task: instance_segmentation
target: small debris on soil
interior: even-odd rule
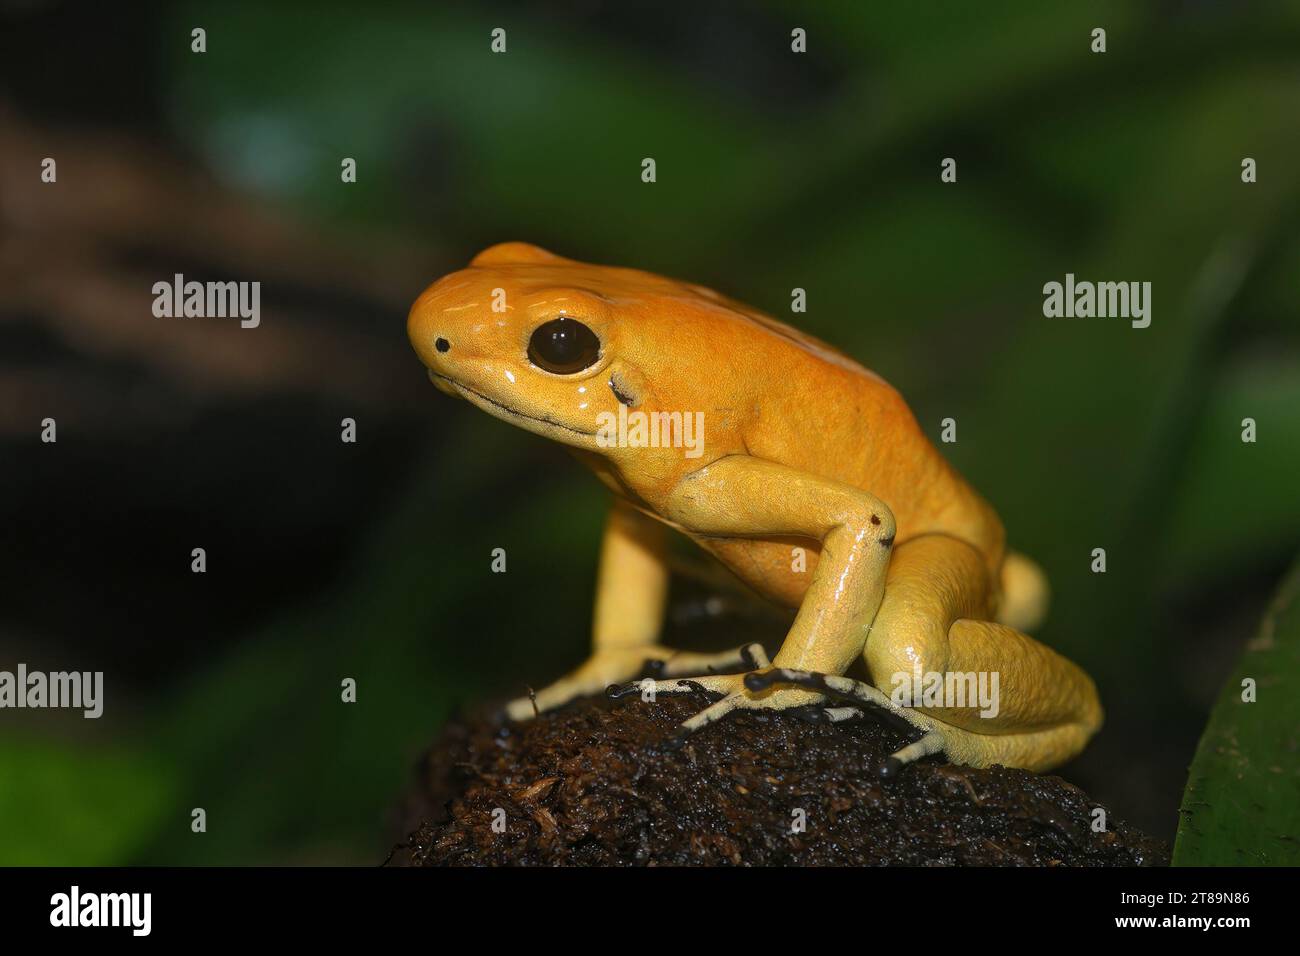
[[[395,865],[1021,865],[1130,866],[1168,864],[1169,847],[1126,825],[1107,809],[1105,833],[1093,831],[1094,800],[1059,777],[1006,768],[971,769],[928,758],[885,780],[879,774],[888,755],[916,736],[871,717],[833,725],[815,718],[817,710],[735,713],[696,734],[676,751],[666,745],[680,723],[716,697],[700,693],[659,697],[657,701],[586,699],[519,725],[479,717],[451,722],[425,756],[404,813],[406,838],[389,859]]]

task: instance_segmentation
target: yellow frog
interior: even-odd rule
[[[506,421],[568,446],[615,494],[601,546],[591,657],[573,672],[531,697],[510,702],[507,713],[516,720],[632,679],[651,661],[659,675],[609,692],[680,693],[699,686],[724,696],[681,725],[687,735],[737,709],[821,705],[829,696],[894,712],[921,731],[921,738],[892,756],[885,772],[938,751],[957,763],[1048,769],[1080,752],[1103,718],[1093,682],[1080,668],[1023,632],[1034,629],[1046,611],[1047,585],[1036,565],[1006,548],[999,516],[937,452],[897,390],[827,344],[707,288],[636,270],[579,263],[525,243],[502,243],[480,253],[467,268],[435,281],[414,303],[407,322],[410,339],[436,387]],[[658,644],[668,583],[664,528],[686,535],[759,594],[798,611],[787,637],[772,662],[757,643],[725,654],[681,653]],[[856,659],[863,658],[871,684],[843,676]],[[858,716],[855,705],[825,708],[831,721]],[[997,691],[997,701],[974,700],[976,686]]]

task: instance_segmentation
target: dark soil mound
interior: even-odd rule
[[[811,718],[811,712],[740,712],[702,731],[677,750],[665,745],[679,723],[711,699],[703,694],[660,697],[656,703],[587,699],[524,724],[508,725],[479,719],[451,722],[426,756],[406,812],[408,840],[393,853],[392,862],[405,865],[670,865],[703,864],[792,865],[1147,865],[1168,863],[1168,848],[1106,813],[1107,832],[1091,829],[1096,802],[1062,778],[1006,768],[970,769],[927,759],[886,780],[879,773],[888,754],[909,741],[909,733],[870,719],[832,725]]]

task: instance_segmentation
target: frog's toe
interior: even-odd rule
[[[777,685],[789,684],[818,691],[825,695],[851,701],[858,705],[865,705],[894,725],[901,728],[919,727],[928,730],[930,725],[918,723],[914,712],[899,706],[875,686],[844,676],[783,668],[774,668],[745,675],[745,686],[755,692]],[[828,718],[836,721],[848,718],[849,714],[832,716]],[[858,707],[830,709],[837,711],[858,710]]]
[[[536,694],[530,688],[530,693],[526,696],[513,699],[505,704],[498,713],[498,718],[518,722],[525,721],[540,714]]]
[[[779,684],[789,684],[818,690],[830,696],[850,700],[859,705],[866,705],[873,712],[900,729],[923,731],[923,737],[891,754],[881,769],[881,776],[888,778],[897,775],[905,765],[935,753],[948,752],[948,739],[940,722],[915,710],[898,705],[876,687],[844,676],[780,668],[745,675],[745,686],[755,692]],[[822,713],[830,722],[839,722],[864,714],[858,706],[826,708]]]
[[[823,708],[820,712],[821,716],[829,723],[839,723],[865,717],[865,712],[857,707],[849,706],[831,707]]]
[[[804,707],[813,704],[819,704],[823,699],[821,695],[800,689],[761,690],[757,693],[750,689],[748,678],[758,671],[747,675],[729,675],[722,680],[729,682],[729,692],[723,697],[681,724],[679,730],[679,739],[690,735],[730,714],[733,710],[781,710]]]
[[[653,662],[653,675],[658,678],[671,678],[693,675],[712,675],[754,670],[770,666],[769,658],[761,644],[754,642],[729,651],[714,654],[687,652],[678,652]]]
[[[737,679],[736,675],[708,675],[692,678],[658,679],[647,678],[630,682],[609,684],[605,692],[610,699],[620,699],[636,695],[647,701],[653,701],[658,694],[679,694],[703,691],[726,694],[732,690]]]
[[[900,749],[887,758],[880,771],[880,777],[891,778],[895,776],[908,764],[935,753],[945,752],[947,742],[940,730],[930,730],[918,740]]]
[[[882,776],[892,776],[905,765],[924,756],[945,749],[945,741],[932,720],[895,704],[877,688],[842,676],[770,667],[745,674],[712,675],[693,678],[659,679],[648,678],[609,686],[605,693],[614,700],[635,695],[652,702],[658,694],[679,694],[703,691],[721,694],[721,698],[680,724],[678,731],[668,742],[669,747],[681,746],[688,737],[737,710],[773,709],[782,710],[823,704],[827,695],[853,700],[858,706],[818,707],[808,712],[810,719],[839,723],[864,716],[864,705],[896,725],[908,729],[919,727],[928,732],[919,740],[901,749],[891,756],[882,770]],[[792,687],[778,687],[782,684],[796,685]]]
[[[734,710],[743,706],[744,697],[742,693],[736,692],[724,697],[680,724],[676,738],[679,742],[709,724],[721,719]]]

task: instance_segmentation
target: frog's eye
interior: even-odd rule
[[[592,330],[582,323],[567,317],[561,317],[544,323],[533,332],[528,345],[528,357],[537,366],[552,373],[565,375],[580,372],[596,363],[600,353],[600,341]]]

